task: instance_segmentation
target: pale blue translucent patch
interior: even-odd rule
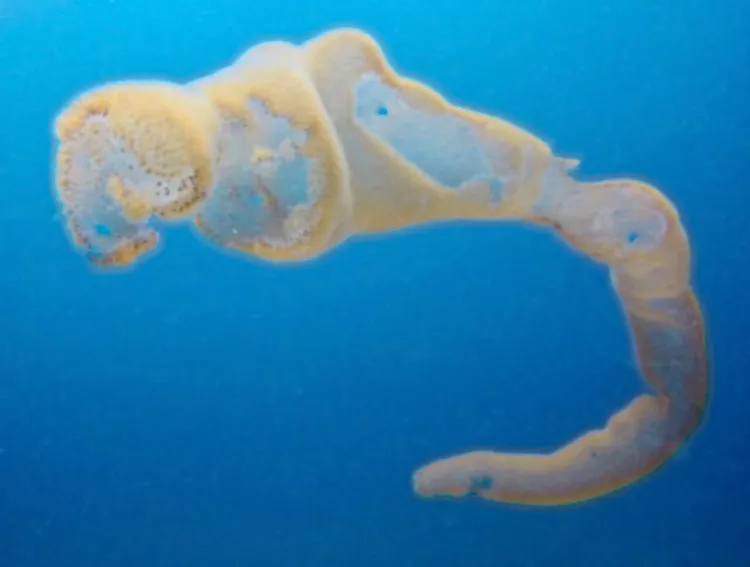
[[[494,201],[500,199],[506,180],[494,170],[492,160],[501,153],[501,149],[487,142],[474,124],[448,113],[437,113],[410,106],[399,90],[387,84],[378,75],[367,75],[354,87],[355,119],[360,126],[390,146],[405,159],[444,187],[457,190],[471,183],[485,181]]]
[[[317,199],[317,188],[311,186],[308,179],[314,161],[299,153],[307,138],[307,133],[296,129],[286,117],[272,115],[264,104],[256,99],[250,99],[247,105],[252,117],[249,125],[241,120],[226,121],[219,142],[219,158],[220,182],[212,191],[199,216],[199,221],[210,237],[222,244],[244,245],[259,239],[287,240],[295,237],[285,231],[284,222],[293,212],[294,208],[312,206]]]

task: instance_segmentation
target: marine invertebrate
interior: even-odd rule
[[[450,219],[518,219],[554,228],[566,241],[595,260],[609,264],[612,281],[629,320],[640,369],[654,393],[640,396],[612,417],[604,429],[588,432],[551,454],[515,454],[481,451],[443,458],[416,471],[413,488],[422,496],[475,494],[489,500],[542,505],[566,504],[600,496],[645,476],[673,455],[698,423],[705,408],[709,380],[702,315],[690,285],[690,246],[675,209],[655,188],[627,178],[584,184],[569,175],[576,162],[554,156],[546,143],[508,122],[453,105],[424,84],[397,75],[373,39],[357,30],[333,30],[300,45],[271,41],[254,47],[227,68],[184,85],[161,82],[114,83],[80,95],[56,120],[58,193],[73,240],[96,265],[107,267],[132,264],[158,243],[151,218],[192,221],[203,235],[222,246],[275,262],[311,260],[355,234],[389,231],[410,225]]]

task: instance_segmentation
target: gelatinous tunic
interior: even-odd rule
[[[74,243],[99,267],[130,265],[156,246],[159,238],[154,219],[186,220],[217,245],[273,261],[311,260],[353,235],[385,231],[443,219],[520,219],[554,228],[570,245],[607,265],[629,322],[641,371],[651,390],[614,415],[603,429],[588,432],[551,454],[519,454],[479,451],[441,459],[415,471],[412,486],[421,495],[461,496],[470,494],[496,501],[544,505],[572,503],[602,495],[643,477],[675,453],[700,420],[707,400],[708,374],[702,314],[690,286],[690,253],[687,239],[673,206],[649,184],[625,179],[582,184],[568,175],[576,162],[555,157],[544,142],[505,121],[451,105],[427,86],[396,74],[373,39],[356,30],[333,30],[298,46],[283,42],[267,42],[251,48],[231,66],[186,85],[157,82],[125,82],[102,86],[79,96],[57,117],[57,190]]]

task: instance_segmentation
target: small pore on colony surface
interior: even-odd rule
[[[639,193],[630,193],[626,186],[612,190],[608,193],[601,209],[595,213],[593,224],[594,233],[605,239],[612,239],[620,254],[626,255],[630,253],[647,252],[656,248],[662,243],[667,231],[667,220],[651,200]]]
[[[555,173],[544,181],[544,192],[535,209],[540,216],[549,219],[566,233],[604,257],[608,263],[616,265],[622,260],[650,254],[664,244],[669,228],[669,223],[664,211],[656,199],[637,184],[616,181],[589,183],[580,183],[562,173]]]
[[[303,155],[302,151],[308,139],[307,132],[296,129],[287,117],[274,116],[261,100],[252,97],[248,102],[248,117],[226,117],[220,136],[218,168],[220,182],[215,186],[196,219],[197,226],[211,239],[222,246],[252,252],[256,243],[282,248],[292,245],[305,238],[314,227],[316,217],[314,209],[323,185],[315,179],[315,159]]]
[[[469,489],[469,493],[474,494],[480,494],[487,491],[492,489],[494,484],[494,480],[491,475],[483,474],[476,474],[471,477],[470,485]]]
[[[420,106],[419,101],[412,103],[401,90],[385,82],[378,74],[367,74],[353,87],[355,122],[370,134],[389,146],[397,153],[437,183],[448,189],[459,190],[480,184],[486,187],[494,203],[499,202],[508,177],[502,173],[507,166],[507,158],[502,146],[489,140],[480,127],[454,114]]]

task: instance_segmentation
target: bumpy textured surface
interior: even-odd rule
[[[706,404],[709,378],[702,315],[690,285],[690,249],[676,211],[659,192],[644,183],[625,179],[583,184],[567,175],[576,162],[555,157],[544,142],[507,122],[452,105],[423,84],[396,75],[372,38],[357,30],[335,30],[298,45],[272,41],[251,48],[233,64],[209,76],[185,85],[165,83],[117,83],[82,94],[57,118],[57,191],[74,244],[98,267],[127,266],[158,244],[153,219],[187,220],[218,245],[273,261],[300,261],[314,258],[352,235],[391,230],[414,224],[450,219],[517,219],[552,227],[575,248],[610,266],[613,283],[628,317],[641,371],[652,389],[615,414],[602,430],[590,431],[551,454],[516,454],[482,451],[444,458],[419,469],[412,478],[415,491],[424,496],[476,496],[497,501],[543,505],[572,503],[600,496],[644,477],[674,454],[699,422]]]

